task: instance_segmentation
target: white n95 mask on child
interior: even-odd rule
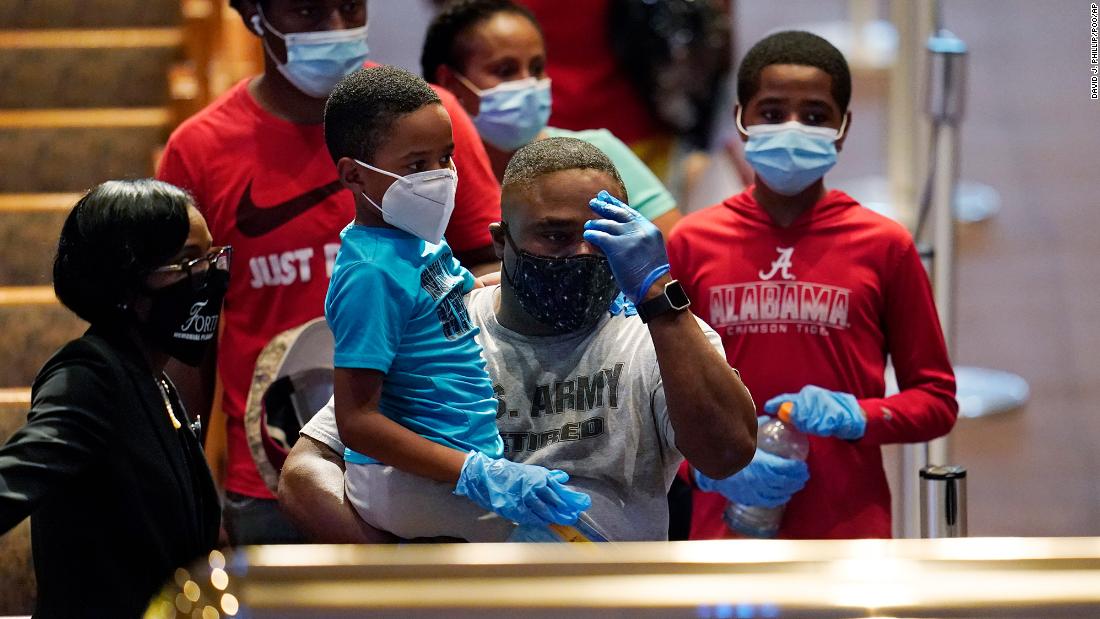
[[[363,197],[382,213],[384,221],[429,243],[440,244],[454,209],[458,178],[453,163],[447,168],[414,173],[406,176],[401,176],[355,159],[356,164],[396,179],[383,196],[381,206],[364,193]]]

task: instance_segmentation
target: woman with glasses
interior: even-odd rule
[[[27,422],[0,450],[0,531],[7,531],[29,515],[38,592],[36,617],[136,617],[173,570],[213,549],[219,533],[219,501],[196,432],[163,368],[170,357],[196,365],[217,333],[218,318],[228,279],[229,247],[212,247],[208,227],[185,191],[155,180],[108,181],[94,188],[77,203],[63,225],[54,266],[54,288],[59,301],[91,325],[86,333],[54,353],[35,379]]]

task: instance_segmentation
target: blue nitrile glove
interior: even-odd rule
[[[575,523],[581,513],[591,506],[591,499],[587,494],[570,489],[563,484],[569,479],[568,474],[560,470],[549,470],[543,467],[512,462],[505,459],[494,459],[472,450],[467,456],[454,491],[456,495],[468,497],[481,507],[519,524],[538,525]]]
[[[720,480],[714,480],[695,470],[695,479],[698,487],[705,491],[719,493],[732,502],[748,506],[775,507],[786,504],[795,493],[802,489],[809,478],[808,465],[802,461],[780,457],[757,449],[751,462],[743,469],[730,477]]]
[[[600,191],[596,198],[590,201],[590,208],[603,219],[586,221],[583,236],[586,241],[598,247],[607,258],[615,278],[628,300],[634,303],[640,302],[654,282],[669,271],[669,263],[662,236],[658,228],[636,211],[612,196],[606,191]]]
[[[628,317],[637,315],[637,309],[635,305],[627,299],[621,291],[612,302],[609,308],[610,315],[615,316],[623,314]]]
[[[772,398],[765,403],[764,411],[774,415],[784,401],[790,401],[794,404],[789,419],[797,429],[806,433],[827,437],[834,437],[847,440],[854,440],[863,437],[866,427],[866,418],[855,397],[849,393],[836,392],[812,385],[807,385],[797,394],[782,394]]]

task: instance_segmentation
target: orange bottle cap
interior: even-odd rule
[[[790,415],[793,409],[794,404],[790,401],[784,401],[780,406],[777,413],[777,417],[782,421],[786,423],[790,423]]]

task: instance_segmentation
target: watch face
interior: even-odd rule
[[[665,293],[673,309],[680,310],[687,308],[690,304],[690,299],[688,298],[681,285],[678,281],[673,281],[666,286]]]

